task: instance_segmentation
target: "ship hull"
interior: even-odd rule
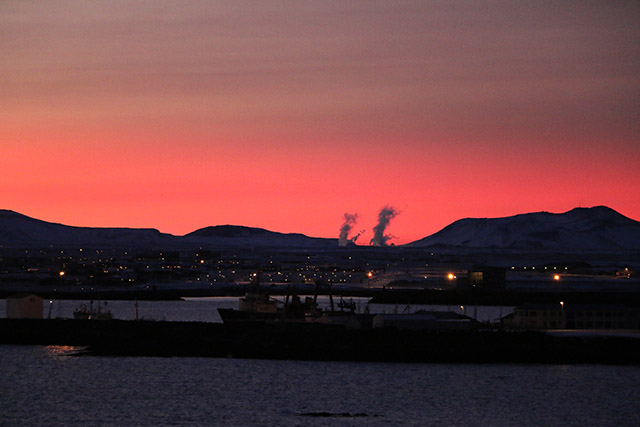
[[[218,312],[221,318],[224,323],[248,322],[277,320],[281,317],[279,313],[269,312],[262,312],[242,311],[234,309],[228,308],[219,308]]]

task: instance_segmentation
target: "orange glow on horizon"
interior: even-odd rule
[[[541,171],[535,158],[524,160],[494,158],[491,174],[487,175],[484,163],[463,157],[452,168],[442,152],[442,161],[417,154],[412,158],[405,153],[374,151],[372,156],[365,154],[349,166],[323,147],[307,148],[305,154],[289,151],[291,156],[268,150],[261,155],[251,153],[253,146],[219,154],[214,150],[187,144],[156,151],[135,140],[111,146],[106,140],[85,148],[54,142],[49,138],[32,138],[29,144],[5,144],[0,166],[4,179],[0,181],[3,206],[38,219],[78,226],[156,228],[163,232],[181,235],[209,225],[232,224],[259,227],[281,232],[297,232],[316,237],[337,237],[344,212],[357,212],[360,218],[355,228],[366,231],[357,242],[364,245],[370,240],[379,209],[388,203],[402,212],[390,222],[388,232],[398,237],[388,243],[403,244],[431,235],[455,220],[468,217],[498,217],[538,211],[564,212],[580,205],[607,205],[634,219],[640,218],[640,202],[628,197],[627,189],[611,185],[611,181],[640,184],[640,178],[629,169],[621,168],[612,173],[603,167],[585,171],[580,164]],[[528,191],[522,192],[522,183],[529,183]],[[565,194],[577,194],[573,200],[567,200]]]

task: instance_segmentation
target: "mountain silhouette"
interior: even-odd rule
[[[588,208],[578,208],[559,214],[544,212],[522,214],[500,218],[469,218],[456,221],[434,234],[403,246],[418,248],[423,247],[454,247],[475,250],[490,249],[581,252],[588,251],[640,251],[640,223],[604,206]],[[209,247],[252,248],[337,248],[337,239],[311,237],[296,233],[280,233],[260,228],[232,225],[221,225],[202,228],[182,236],[176,236],[153,229],[78,227],[48,222],[32,218],[10,210],[0,210],[0,246],[5,248],[60,247],[121,248],[149,248],[160,249]]]
[[[612,209],[604,206],[587,208],[576,208],[565,213],[557,214],[546,212],[530,213],[500,218],[471,218],[458,220],[434,234],[406,245],[412,247],[423,247],[442,246],[476,248],[492,248],[526,250],[547,250],[580,252],[585,251],[617,251],[640,250],[640,222],[636,221],[624,216]]]

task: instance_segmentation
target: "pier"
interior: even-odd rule
[[[634,336],[593,334],[562,335],[533,331],[480,330],[474,331],[431,331],[399,330],[391,328],[350,330],[339,326],[297,323],[229,325],[200,322],[176,322],[109,320],[31,319],[0,319],[0,344],[77,346],[80,355],[243,358],[303,360],[332,360],[370,362],[490,363],[541,363],[560,364],[583,363],[640,365],[640,339]]]

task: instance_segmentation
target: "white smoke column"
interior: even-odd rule
[[[385,246],[388,240],[394,236],[390,235],[385,235],[384,232],[387,227],[392,219],[400,213],[396,209],[392,207],[387,205],[380,210],[378,217],[378,224],[373,228],[374,236],[371,240],[371,245],[376,246]]]
[[[344,218],[345,222],[343,224],[340,230],[339,239],[339,246],[345,246],[349,243],[348,235],[351,230],[352,226],[357,222],[358,214],[353,214],[345,213]]]

